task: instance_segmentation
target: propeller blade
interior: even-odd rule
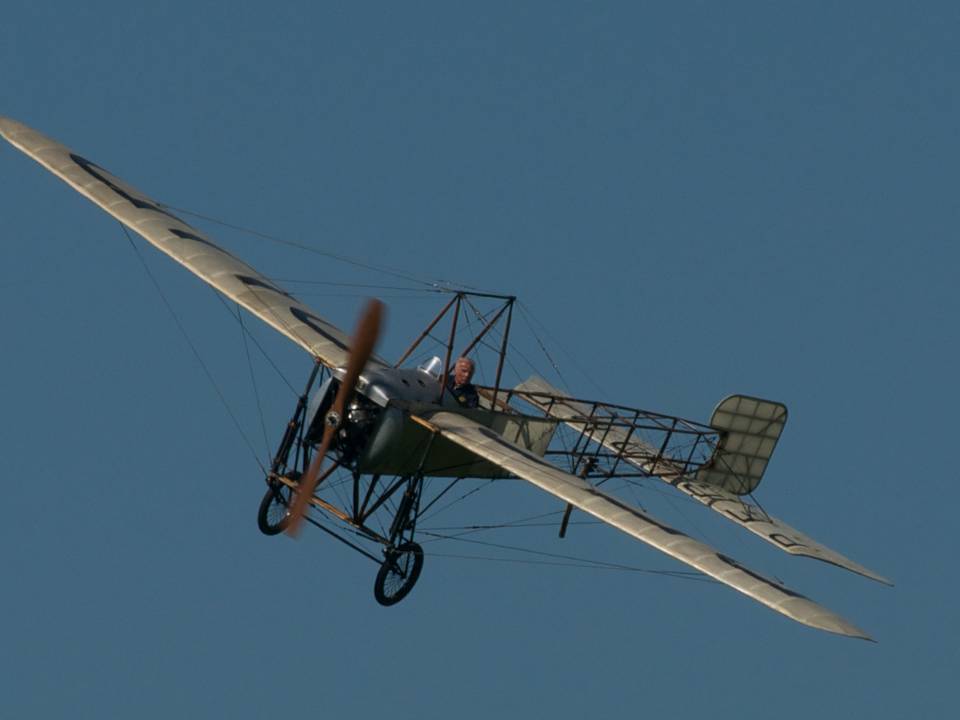
[[[290,521],[286,532],[291,536],[296,537],[308,503],[316,488],[325,455],[329,450],[336,432],[342,423],[344,409],[354,390],[359,377],[372,354],[380,333],[383,313],[383,303],[372,298],[365,306],[358,323],[350,350],[346,371],[333,403],[324,420],[324,432],[321,444],[306,474],[300,481],[290,513]]]
[[[337,428],[326,425],[321,444],[307,472],[299,481],[290,510],[290,519],[286,531],[291,537],[297,537],[309,499],[315,490],[322,467],[324,458],[331,444]]]

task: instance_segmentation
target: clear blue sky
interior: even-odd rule
[[[0,442],[6,514],[0,528],[1,715],[5,717],[338,716],[417,718],[553,717],[936,717],[952,699],[958,658],[956,547],[957,288],[959,11],[953,3],[519,3],[156,3],[7,1],[0,30],[0,113],[33,125],[164,202],[372,264],[520,295],[575,393],[705,420],[719,398],[736,391],[782,400],[792,414],[758,496],[768,511],[898,583],[891,589],[813,561],[788,556],[652,483],[637,494],[649,511],[845,615],[880,640],[878,644],[847,640],[798,626],[724,587],[645,574],[427,557],[423,577],[407,601],[385,610],[371,596],[375,566],[315,532],[298,541],[260,536],[253,520],[263,487],[260,471],[116,223],[5,143],[0,149],[0,303],[3,307]],[[256,447],[264,443],[240,331],[210,290],[142,242],[140,249]],[[202,229],[274,278],[391,285],[395,279],[206,225]],[[528,539],[542,548],[654,569],[683,568],[613,531],[582,526],[561,542],[550,527]],[[383,353],[395,357],[439,307],[437,298],[383,289],[392,315]],[[320,313],[349,328],[366,289],[291,284]],[[255,354],[267,434],[273,444],[293,405],[290,392]],[[555,502],[515,483],[478,505],[478,513],[557,509]],[[255,328],[258,339],[297,387],[309,371],[309,359],[268,328]],[[517,342],[535,356],[536,342],[521,323]]]

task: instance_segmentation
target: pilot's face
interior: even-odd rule
[[[466,359],[461,359],[456,362],[454,370],[454,381],[456,385],[463,385],[469,383],[472,377],[474,371],[474,367],[472,362]]]

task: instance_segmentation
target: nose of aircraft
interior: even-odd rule
[[[345,406],[353,393],[358,379],[372,354],[380,334],[384,309],[383,302],[372,298],[365,306],[362,312],[351,344],[346,373],[343,378],[335,399],[325,418],[322,442],[306,474],[301,481],[290,514],[290,522],[287,529],[288,534],[294,537],[298,534],[307,505],[316,488],[325,455],[342,421]]]

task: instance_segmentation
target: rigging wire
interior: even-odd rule
[[[241,321],[241,325],[247,335],[284,383],[295,397],[299,397],[300,394],[286,377],[263,347],[252,333],[251,333]],[[215,295],[221,303],[227,312],[233,319],[237,319],[221,293],[214,291]]]
[[[283,283],[289,285],[301,284],[308,285],[319,285],[335,287],[340,287],[389,290],[407,291],[413,293],[423,293],[431,295],[449,292],[441,289],[412,287],[395,285],[385,285],[365,283],[354,283],[333,281],[313,280],[296,279],[288,278],[273,278],[274,282]]]
[[[670,577],[701,582],[718,583],[714,579],[695,571],[674,571],[643,568],[604,561],[595,560],[539,550],[535,550],[498,543],[454,536],[449,536],[434,532],[421,531],[422,534],[432,537],[437,541],[444,540],[454,540],[466,543],[524,553],[580,563],[584,563],[589,567],[623,570]],[[424,545],[432,541],[424,541]]]
[[[249,228],[223,221],[213,217],[182,208],[158,202],[159,207],[191,216],[268,241],[296,248],[332,259],[354,266],[388,275],[436,289],[440,291],[451,291],[450,284],[443,281],[431,280],[424,280],[408,274],[396,268],[380,267],[328,251],[324,251],[312,246],[278,237]]]
[[[457,504],[468,497],[483,489],[487,488],[497,480],[494,479],[488,479],[485,483],[471,489],[459,497],[453,500],[445,505],[440,507],[430,514],[421,519],[420,522],[424,522],[444,511],[452,506]]]
[[[342,293],[301,292],[297,293],[297,298],[312,297],[359,298],[366,298],[371,296],[367,293]],[[379,294],[376,296],[381,299],[408,300],[425,300],[432,299],[425,295],[419,295]]]
[[[256,380],[248,343],[246,328],[244,324],[239,303],[236,303],[236,316],[241,330],[241,334],[250,376],[255,398],[266,452],[265,457],[269,457],[270,453],[270,444],[267,433],[260,395]]]
[[[518,519],[499,523],[464,525],[466,526],[436,526],[424,528],[424,530],[435,532],[446,531],[444,532],[458,531],[455,537],[459,537],[489,530],[506,529],[517,529],[537,527],[544,527],[559,528],[559,523],[555,521],[547,522],[536,522],[543,519],[560,515],[565,511],[552,511]],[[571,521],[568,525],[605,525],[601,520],[586,520],[584,521]]]
[[[461,310],[468,336],[473,336],[476,325],[467,310],[467,306],[473,310],[479,324],[485,323],[486,318],[480,313],[467,296],[464,303],[461,303]],[[479,372],[480,382],[483,386],[487,384],[486,375],[482,365],[475,364],[475,370]],[[451,362],[456,363],[458,358],[451,358]]]
[[[464,535],[488,530],[511,529],[537,528],[541,527],[554,528],[558,528],[558,522],[536,522],[502,523],[475,525],[453,526],[435,526],[424,529],[435,532],[443,531],[447,532],[452,531],[463,531],[458,533],[458,537]],[[595,520],[593,521],[569,521],[567,526],[572,526],[576,525],[583,526],[598,526],[605,525],[603,521]]]
[[[525,303],[518,301],[520,307],[521,315],[524,315],[530,330],[544,351],[564,385],[568,385],[559,370],[559,367],[550,357],[538,336],[533,328],[532,323],[539,325],[543,333],[551,342],[555,346],[571,361],[571,363],[590,384],[599,392],[603,395],[608,395],[605,389],[597,383],[592,374],[588,373],[577,361],[575,357],[558,342],[548,331],[545,324],[538,320],[533,314],[531,309]]]
[[[749,492],[748,497],[753,501],[763,514],[768,522],[771,521],[771,517],[755,496],[753,492]]]
[[[488,529],[506,527],[521,527],[532,521],[540,520],[561,514],[562,511],[550,511],[534,515],[504,522],[492,525],[477,525],[458,527],[439,527],[427,528],[433,530],[461,530]],[[552,524],[556,527],[556,522]]]
[[[539,374],[538,368],[517,346],[515,342],[511,341],[507,343],[509,351],[505,363],[518,378],[523,377],[518,368],[510,359],[513,355],[519,357],[535,374]],[[556,364],[542,342],[530,326],[528,321],[528,326],[540,346],[541,350],[552,365],[560,377],[562,382],[566,384]],[[481,321],[485,321],[487,317],[493,313],[493,308],[485,314],[481,313],[469,299],[464,299]],[[500,354],[500,348],[489,344],[486,340],[482,340],[479,344],[496,354]],[[502,339],[503,331],[495,326],[490,328],[489,332],[492,337]]]
[[[422,544],[440,543],[446,540],[456,540],[466,543],[520,553],[524,553],[552,559],[535,559],[498,556],[468,555],[430,551],[430,558],[437,558],[506,563],[522,565],[558,567],[640,573],[682,580],[712,584],[718,584],[717,580],[695,571],[674,571],[639,567],[625,564],[567,555],[471,539],[443,536],[442,534],[421,530],[419,534],[431,536],[432,540],[423,540]],[[339,523],[325,511],[318,508],[318,514],[307,518],[313,525],[328,524],[337,529],[325,531],[350,545],[372,559],[376,559],[369,553],[363,552],[362,548],[342,539],[338,532]],[[369,537],[356,530],[350,530],[359,540],[370,541]]]
[[[198,350],[190,338],[179,317],[164,293],[160,285],[133,239],[125,225],[119,223],[121,228],[168,311],[171,315],[180,332],[216,393],[241,436],[253,455],[255,461],[264,473],[268,472],[260,459],[252,443],[228,403],[225,396],[219,387],[207,365],[202,358]]]
[[[569,385],[561,372],[559,364],[555,361],[546,348],[544,343],[534,329],[523,302],[518,302],[518,308],[520,316],[523,319],[532,335],[559,378],[564,388],[569,389]]]
[[[664,571],[624,565],[597,563],[599,562],[588,560],[582,562],[567,562],[486,556],[470,555],[463,555],[448,553],[439,553],[431,552],[429,557],[465,560],[477,560],[517,564],[577,568],[599,570],[611,570],[642,573],[668,576],[677,579],[713,583],[718,582],[706,576],[686,575],[680,575],[678,571]]]

